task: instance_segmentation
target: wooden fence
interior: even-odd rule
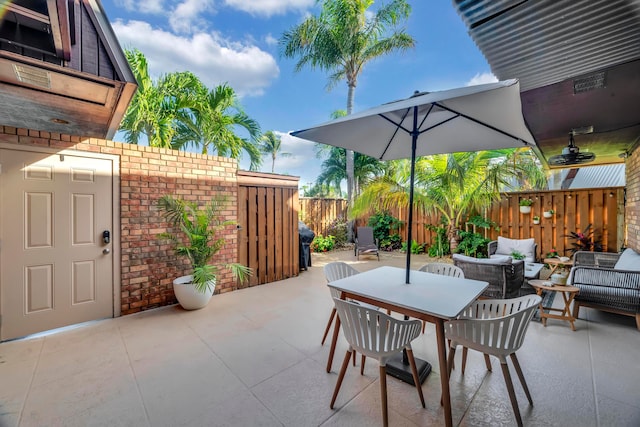
[[[538,245],[538,258],[542,258],[554,248],[561,254],[567,253],[572,246],[572,240],[565,236],[572,232],[583,231],[590,223],[596,241],[600,242],[604,251],[615,252],[622,247],[624,236],[624,189],[620,187],[608,188],[510,193],[504,195],[481,215],[496,223],[499,229],[486,231],[486,238],[496,239],[498,235],[511,238],[534,238]],[[340,215],[344,216],[347,201],[340,199],[320,199],[300,198],[301,219],[317,234],[326,234],[326,225]],[[414,211],[413,239],[420,243],[432,244],[435,234],[425,227],[430,224],[438,225],[439,218]],[[519,201],[523,198],[530,198],[534,201],[530,215],[519,212]],[[393,209],[390,214],[406,223],[408,215],[407,209]],[[556,212],[551,218],[543,218],[543,212],[552,209]],[[534,225],[532,219],[536,215],[541,217],[540,224]],[[356,224],[367,224],[367,218],[359,218]],[[406,227],[402,226],[401,233],[406,241]]]
[[[238,262],[253,269],[253,274],[248,285],[252,286],[276,281],[299,275],[298,194],[298,177],[294,177],[244,171],[238,170],[238,257]]]

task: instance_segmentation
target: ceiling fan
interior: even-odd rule
[[[580,152],[579,147],[575,146],[574,135],[578,134],[573,129],[569,134],[569,145],[562,150],[562,154],[553,156],[548,159],[548,164],[551,166],[563,166],[580,164],[592,162],[596,157],[595,153],[587,152]]]

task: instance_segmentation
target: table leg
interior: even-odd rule
[[[336,315],[336,319],[335,323],[333,336],[328,359],[327,363],[326,372],[329,373],[331,372],[332,364],[338,338],[339,332],[341,325],[340,317]]]
[[[546,319],[543,305],[542,304],[542,299],[541,301],[539,304],[539,313],[540,319],[544,327],[546,327]],[[537,288],[536,291],[537,295],[541,297],[542,298],[542,294],[543,290],[541,288]]]
[[[452,421],[451,404],[449,382],[449,377],[446,359],[446,341],[444,331],[444,320],[437,318],[435,323],[437,343],[438,345],[438,354],[441,380],[443,407],[444,405],[445,425],[448,427],[452,427]]]
[[[562,292],[563,297],[565,305],[564,311],[563,314],[569,322],[571,326],[572,331],[576,331],[574,323],[575,319],[572,314],[570,309],[570,305],[574,298],[575,294],[571,292]]]

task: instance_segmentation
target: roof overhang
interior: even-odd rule
[[[524,116],[535,138],[543,161],[560,153],[569,141],[568,133],[573,130],[594,129],[591,133],[576,136],[575,140],[581,152],[594,152],[597,158],[590,165],[623,162],[623,156],[640,138],[640,0],[568,0],[550,1],[504,0],[455,0],[455,5],[469,29],[469,33],[488,61],[493,72],[499,80],[516,78],[520,80]]]
[[[120,46],[99,2],[95,0],[82,0],[78,3],[65,0],[49,0],[36,2],[29,0],[15,0],[0,5],[0,125],[72,135],[110,139],[114,136],[137,87],[136,82]],[[85,31],[90,31],[91,37],[83,38]],[[93,61],[88,68],[86,61]]]

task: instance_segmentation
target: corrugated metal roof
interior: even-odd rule
[[[631,61],[640,57],[640,0],[454,0],[454,4],[469,29],[469,33],[489,62],[493,72],[500,80],[519,78],[522,91],[555,83],[577,76],[583,76],[610,66]]]
[[[552,171],[548,184],[550,190],[567,189],[601,188],[608,187],[625,187],[625,164],[614,164],[610,165],[580,167],[575,175],[572,179],[567,179],[569,174],[573,175],[572,169],[565,169]]]

